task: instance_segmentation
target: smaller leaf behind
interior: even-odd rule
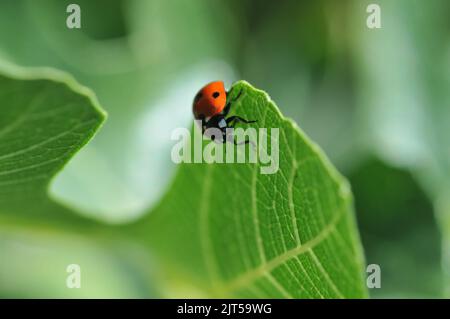
[[[2,226],[9,225],[27,224],[34,228],[38,226],[61,225],[64,229],[81,226],[77,230],[87,230],[83,227],[95,224],[92,220],[82,218],[69,209],[49,198],[47,190],[52,179],[75,153],[90,140],[104,120],[106,115],[98,105],[94,96],[89,90],[76,83],[70,76],[52,69],[25,69],[8,65],[2,65],[0,76],[0,219]]]

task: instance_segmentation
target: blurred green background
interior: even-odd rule
[[[372,297],[443,297],[449,294],[450,167],[450,2],[443,0],[399,0],[395,1],[327,0],[312,1],[206,0],[66,0],[0,1],[0,60],[24,66],[51,66],[71,73],[78,81],[94,90],[101,104],[109,112],[109,119],[96,138],[75,157],[58,177],[52,188],[53,195],[86,215],[109,222],[118,223],[138,218],[164,194],[175,168],[169,159],[171,129],[191,124],[191,101],[197,90],[211,80],[223,79],[228,85],[241,78],[269,93],[285,115],[294,119],[324,150],[341,172],[349,178],[353,188],[358,221],[368,264],[380,264],[382,272],[382,289],[371,289]],[[143,257],[135,258],[136,263],[125,262],[121,251],[107,251],[99,245],[81,238],[36,234],[29,230],[11,229],[0,225],[0,297],[148,297],[154,294],[141,267],[152,263]],[[88,289],[70,290],[59,284],[67,274],[57,266],[69,264],[74,251],[84,259],[79,263],[97,270]],[[82,29],[66,28],[66,6],[74,2],[80,5]],[[369,29],[366,25],[368,3],[381,5],[382,29]],[[44,287],[38,284],[44,278],[47,283]]]

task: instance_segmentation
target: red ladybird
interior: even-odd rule
[[[222,131],[222,138],[219,142],[223,142],[227,141],[227,128],[234,128],[235,124],[240,122],[247,123],[254,123],[254,120],[247,120],[239,116],[231,116],[227,118],[232,105],[241,95],[242,91],[234,98],[232,100],[228,100],[229,92],[226,92],[223,81],[215,81],[204,86],[196,95],[193,102],[193,113],[195,119],[201,121],[202,133],[205,134],[205,130],[212,128],[216,128]],[[213,140],[217,137],[213,135],[211,137]],[[236,143],[233,138],[233,142]]]

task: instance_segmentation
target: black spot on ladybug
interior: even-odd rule
[[[213,98],[218,98],[220,94],[219,92],[215,92],[212,94]]]

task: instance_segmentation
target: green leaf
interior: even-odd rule
[[[382,268],[382,283],[380,289],[370,289],[371,297],[380,298],[437,298],[442,297],[443,279],[441,268],[441,251],[439,228],[433,213],[433,205],[411,173],[403,169],[391,167],[374,158],[369,158],[348,176],[354,191],[356,212],[358,212],[358,223],[366,258],[368,264],[376,263]]]
[[[124,263],[135,264],[132,260],[141,260],[141,265],[146,264],[144,255],[151,255],[153,261],[146,269],[146,277],[159,278],[152,284],[169,297],[181,296],[305,298],[319,297],[334,298],[367,296],[363,276],[363,258],[354,219],[351,194],[347,183],[335,170],[320,150],[290,121],[283,118],[266,94],[253,88],[245,82],[240,82],[233,87],[233,92],[242,89],[243,96],[235,107],[235,113],[250,119],[257,119],[260,127],[280,128],[280,156],[279,171],[272,175],[260,175],[259,164],[182,164],[172,186],[156,209],[146,217],[130,225],[118,226],[107,225],[82,217],[48,197],[48,186],[52,178],[93,135],[104,119],[104,115],[91,94],[71,80],[53,72],[43,79],[28,73],[15,70],[0,78],[1,129],[0,142],[0,219],[3,229],[44,229],[56,239],[55,230],[60,234],[81,233],[89,239],[131,249],[133,254],[121,254]],[[49,269],[60,269],[64,260],[48,260]],[[11,269],[12,265],[7,261],[5,269]]]
[[[243,90],[243,94],[234,107],[236,113],[248,119],[256,119],[261,128],[280,128],[280,156],[279,171],[271,175],[260,174],[260,164],[182,164],[169,191],[151,215],[131,226],[128,231],[151,247],[162,263],[164,269],[168,269],[165,278],[171,278],[169,283],[171,291],[190,285],[210,297],[330,298],[353,297],[366,297],[366,290],[362,272],[364,262],[354,219],[351,193],[347,182],[333,167],[319,148],[309,140],[293,122],[284,118],[266,94],[252,87],[247,82],[239,82],[232,87],[232,92]],[[186,298],[186,289],[178,294]]]
[[[10,223],[14,220],[26,223],[61,222],[65,225],[71,221],[84,224],[84,220],[74,214],[48,197],[48,188],[52,178],[80,148],[90,140],[105,118],[105,114],[100,108],[91,92],[66,75],[50,69],[42,69],[38,71],[25,71],[19,68],[4,66],[3,75],[0,74],[0,219],[5,223]]]
[[[122,298],[154,296],[151,285],[143,286],[146,278],[138,270],[137,258],[129,257],[134,253],[129,249],[121,249],[123,245],[112,245],[101,241],[98,235],[104,225],[83,217],[48,197],[48,187],[53,177],[67,162],[93,135],[104,120],[105,115],[98,105],[93,94],[66,75],[50,69],[24,70],[16,67],[2,66],[0,76],[0,294],[10,297],[31,298]],[[83,289],[68,289],[66,285],[66,267],[73,263],[81,264],[83,271]]]

